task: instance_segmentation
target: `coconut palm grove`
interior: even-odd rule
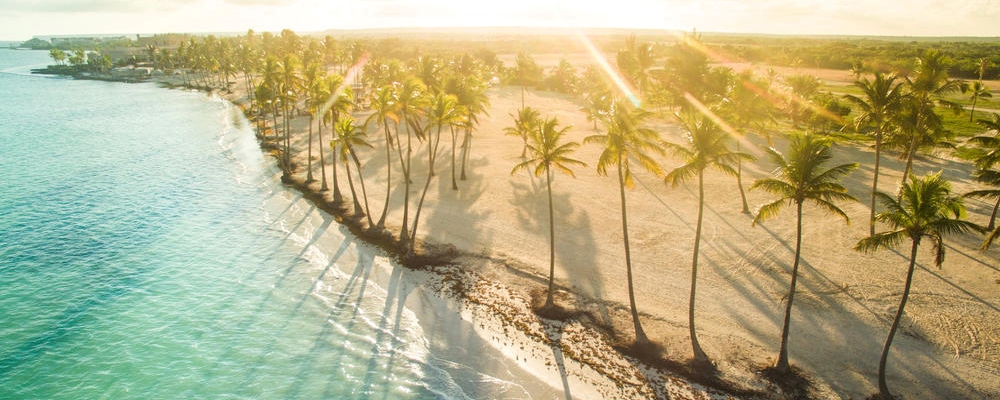
[[[631,30],[552,32],[466,31],[399,34],[348,31],[303,35],[289,30],[228,35],[163,34],[104,43],[50,44],[53,65],[41,71],[89,79],[155,82],[169,89],[203,91],[236,104],[251,123],[260,147],[280,172],[282,181],[359,238],[404,267],[434,275],[432,290],[469,310],[471,322],[494,318],[493,334],[525,337],[545,354],[517,352],[518,363],[563,377],[552,384],[569,398],[588,398],[584,385],[591,373],[613,382],[613,390],[593,392],[607,398],[994,398],[1000,395],[1000,254],[991,244],[1000,232],[1000,105],[992,94],[1000,88],[1000,42],[988,40],[768,36]],[[679,394],[675,380],[695,394]]]

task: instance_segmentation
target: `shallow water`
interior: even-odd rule
[[[248,123],[233,105],[202,93],[161,89],[154,85],[83,81],[28,75],[28,69],[49,63],[46,52],[0,50],[0,251],[0,398],[549,398],[525,381],[525,375],[471,333],[447,332],[467,339],[460,348],[440,341],[424,311],[414,312],[410,304],[434,304],[434,296],[416,290],[404,271],[354,239],[327,216],[281,185],[272,161],[261,154]],[[434,317],[454,324],[455,314]]]

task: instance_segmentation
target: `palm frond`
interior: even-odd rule
[[[907,231],[903,229],[898,229],[891,231],[876,233],[877,234],[862,239],[857,242],[853,249],[867,254],[885,248],[895,248],[905,239],[909,237]]]

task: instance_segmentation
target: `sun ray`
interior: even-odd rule
[[[617,89],[621,91],[622,95],[637,107],[641,106],[641,100],[636,96],[633,88],[607,60],[588,37],[577,29],[575,36],[587,50],[601,69],[608,77]]]
[[[332,106],[338,97],[342,96],[348,86],[352,84],[359,75],[363,67],[369,59],[369,54],[365,53],[354,65],[349,68],[340,86],[336,90],[323,104],[320,108],[318,115],[324,115]]]

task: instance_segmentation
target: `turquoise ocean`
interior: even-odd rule
[[[382,399],[551,398],[551,391],[476,334],[449,303],[415,285],[420,276],[393,264],[376,250],[358,241],[328,216],[282,185],[273,161],[259,150],[250,124],[232,104],[204,93],[160,88],[151,83],[125,84],[33,75],[28,70],[50,63],[47,52],[0,49],[0,399],[198,398],[307,399],[372,398]]]

